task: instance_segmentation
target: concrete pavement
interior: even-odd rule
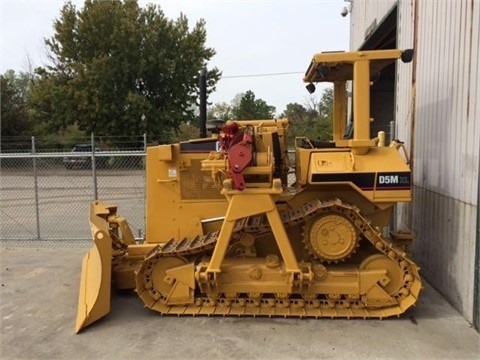
[[[418,305],[400,318],[382,320],[302,319],[195,317],[164,317],[143,307],[141,300],[132,292],[113,292],[112,309],[107,317],[75,336],[74,332],[81,261],[88,248],[71,246],[49,247],[43,243],[43,247],[4,247],[0,249],[1,342],[0,359],[232,359],[480,359],[480,336],[436,291],[426,284]]]

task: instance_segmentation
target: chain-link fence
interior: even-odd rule
[[[122,214],[127,218],[136,236],[142,237],[145,226],[145,160],[145,142],[131,150],[102,150],[92,139],[91,143],[76,144],[71,151],[48,152],[35,150],[36,141],[32,138],[31,151],[20,150],[0,153],[0,167],[1,171],[0,186],[0,240],[82,240],[91,238],[88,218],[90,202],[97,198],[108,204],[118,205]]]
[[[145,157],[146,139],[136,149],[124,150],[102,150],[92,138],[90,143],[76,144],[71,151],[36,151],[36,140],[32,138],[30,152],[23,146],[22,151],[0,151],[0,238],[3,242],[12,241],[55,240],[91,240],[88,218],[90,202],[98,198],[108,204],[118,205],[119,213],[127,219],[136,237],[143,237],[145,230]],[[289,184],[294,182],[295,174],[289,174]],[[293,153],[288,153],[291,159]]]

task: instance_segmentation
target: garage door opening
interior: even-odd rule
[[[393,63],[377,74],[371,74],[373,83],[370,92],[370,116],[374,119],[370,127],[370,132],[374,137],[380,131],[385,131],[387,140],[391,140],[395,139],[394,129],[395,113],[396,62]],[[376,19],[367,29],[365,41],[359,50],[373,50],[396,49],[397,45],[397,15],[398,13],[397,6],[394,6],[390,12],[377,24]]]

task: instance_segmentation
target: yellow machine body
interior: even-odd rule
[[[382,318],[401,314],[416,303],[421,287],[418,269],[406,253],[404,243],[412,240],[409,234],[387,233],[395,203],[411,201],[411,177],[409,165],[400,142],[381,147],[383,139],[369,137],[369,90],[371,74],[405,55],[400,50],[315,54],[304,77],[306,82],[330,81],[334,83],[334,135],[331,142],[319,145],[307,138],[297,138],[294,145],[295,157],[294,169],[288,162],[288,119],[229,122],[218,136],[147,148],[146,237],[140,241],[135,240],[125,219],[117,215],[117,208],[97,201],[91,204],[90,220],[94,245],[83,261],[76,332],[109,312],[111,282],[118,288],[135,290],[146,306],[163,314],[308,317]],[[347,131],[346,81],[353,81],[353,136],[348,138],[343,135]],[[295,173],[295,183],[289,183],[288,175]]]

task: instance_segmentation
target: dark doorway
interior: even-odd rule
[[[379,131],[385,131],[387,141],[394,138],[394,134],[391,134],[391,128],[390,124],[394,121],[395,116],[395,99],[396,63],[392,63],[378,74],[371,74],[373,83],[370,94],[370,116],[375,120],[371,123],[370,130],[371,136],[374,138]],[[396,4],[387,15],[377,24],[376,20],[371,24],[367,30],[365,41],[359,50],[374,50],[395,49],[397,46],[397,24],[398,12]]]

